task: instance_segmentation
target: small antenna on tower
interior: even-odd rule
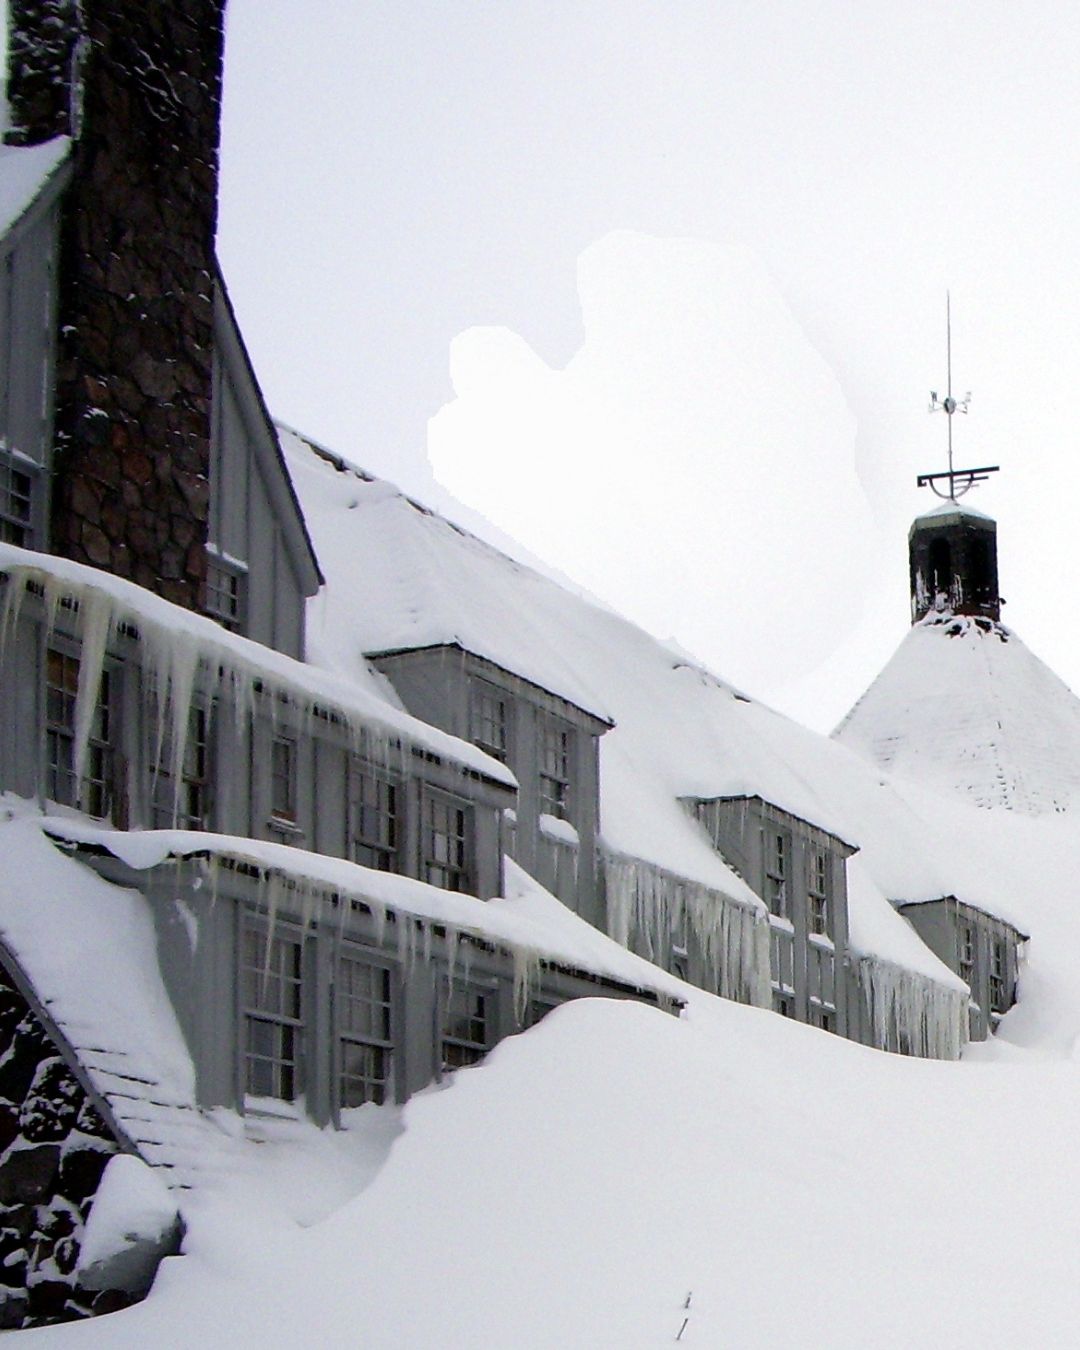
[[[978,483],[986,481],[989,474],[998,471],[999,466],[989,466],[966,470],[955,471],[953,453],[953,417],[958,412],[967,415],[972,395],[969,390],[959,402],[952,394],[951,313],[951,295],[947,290],[946,299],[947,360],[947,381],[945,398],[941,399],[936,391],[931,391],[929,412],[944,411],[947,417],[948,471],[919,475],[917,479],[917,487],[930,486],[932,491],[944,500],[954,501]],[[942,491],[937,485],[942,480],[948,480],[948,492]]]

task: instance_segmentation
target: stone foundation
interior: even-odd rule
[[[0,966],[0,1330],[34,1326],[111,1311],[133,1301],[126,1292],[112,1290],[89,1292],[78,1288],[76,1270],[83,1231],[106,1164],[120,1150],[117,1141],[27,1003]]]

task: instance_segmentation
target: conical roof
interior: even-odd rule
[[[1000,807],[1034,816],[1080,808],[1080,699],[1008,629],[991,619],[932,613],[912,627],[889,662],[833,734],[835,738],[887,771],[962,797],[981,807]]]

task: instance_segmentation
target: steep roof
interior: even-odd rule
[[[940,850],[926,857],[926,822],[859,757],[741,693],[684,654],[661,643],[620,616],[529,569],[409,499],[389,484],[333,465],[296,435],[284,436],[284,449],[329,582],[309,608],[309,642],[325,661],[346,674],[366,651],[394,645],[418,645],[467,632],[470,646],[507,668],[585,706],[605,710],[616,725],[600,740],[601,840],[615,852],[650,862],[752,905],[761,903],[712,847],[704,830],[680,804],[679,798],[756,795],[863,849],[869,878],[852,898],[851,935],[856,950],[914,967],[951,986],[955,978],[912,936],[886,899],[930,899],[965,887],[959,866],[949,866],[956,847],[943,837]]]
[[[998,807],[1033,815],[1080,809],[1080,699],[1007,628],[985,619],[933,614],[912,627],[889,662],[834,732],[836,739],[881,768],[935,790],[957,795],[979,807]]]
[[[71,142],[66,137],[58,137],[39,145],[28,147],[12,147],[0,144],[0,237],[4,236],[26,213],[67,159]]]

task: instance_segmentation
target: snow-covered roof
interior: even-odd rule
[[[355,602],[344,616],[341,584],[330,602],[324,593],[308,606],[308,638],[313,656],[346,671],[356,664],[356,652],[381,653],[453,644],[495,663],[603,720],[611,721],[600,694],[580,673],[566,654],[539,641],[535,616],[552,590],[552,583],[412,500],[387,483],[347,469],[338,469],[296,432],[279,428],[282,445],[323,570],[329,578],[364,578],[351,588]],[[364,530],[350,529],[348,512],[363,506]],[[426,529],[414,529],[415,517],[427,520]],[[448,535],[454,536],[454,547],[444,547]]]
[[[46,837],[40,820],[16,799],[4,798],[0,824],[0,939],[28,978],[35,993],[124,1132],[149,1163],[162,1167],[172,1184],[187,1185],[212,1166],[219,1133],[195,1108],[193,1065],[157,967],[155,927],[148,903],[140,893],[109,884],[61,853]]]
[[[965,519],[984,525],[990,526],[995,524],[993,518],[962,500],[947,499],[917,516],[910,528],[909,535],[926,522],[933,522],[939,525],[954,520],[959,522]]]
[[[1000,807],[1033,815],[1080,809],[1080,699],[1008,629],[991,621],[934,613],[911,628],[888,663],[835,731],[835,738],[886,771],[941,792],[953,793],[979,807]]]
[[[963,888],[963,873],[951,864],[958,845],[942,837],[940,849],[927,856],[925,821],[857,755],[764,706],[615,614],[513,561],[442,518],[413,504],[389,483],[339,472],[298,437],[287,436],[285,452],[329,582],[311,610],[309,633],[342,671],[396,631],[444,635],[459,623],[467,627],[475,649],[498,650],[498,663],[549,688],[551,658],[573,674],[579,704],[607,710],[616,726],[600,739],[601,840],[612,852],[654,864],[761,909],[761,901],[715,850],[702,827],[681,804],[679,799],[755,795],[862,849],[872,882],[851,898],[851,944],[857,952],[908,965],[952,987],[956,978],[918,942],[887,901],[934,898]]]
[[[123,578],[65,559],[0,543],[0,572],[40,586],[48,593],[90,598],[90,606],[107,607],[110,623],[135,626],[157,671],[173,671],[177,662],[188,662],[200,656],[297,699],[326,708],[340,715],[349,725],[369,727],[425,748],[507,786],[515,786],[514,777],[506,767],[467,742],[447,734],[407,714],[392,701],[386,683],[359,658],[346,676],[322,670],[228,631],[210,619],[176,605]]]
[[[6,234],[31,206],[49,180],[65,161],[70,149],[70,140],[65,137],[58,137],[39,145],[28,147],[13,147],[0,144],[0,237]]]

